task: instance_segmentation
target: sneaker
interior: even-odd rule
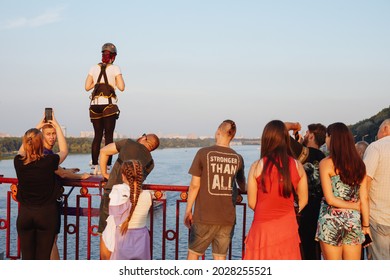
[[[91,166],[91,170],[90,174],[93,175],[101,175],[100,166],[98,165],[93,165]]]

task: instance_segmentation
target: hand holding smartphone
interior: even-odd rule
[[[299,141],[299,131],[295,131],[294,133],[294,137],[296,141]]]
[[[52,108],[45,108],[45,122],[49,122],[47,121],[52,120]]]
[[[372,242],[372,240],[369,234],[365,234],[365,240],[362,244],[362,247],[366,247],[370,245]]]

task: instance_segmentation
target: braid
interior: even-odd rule
[[[120,229],[122,236],[127,232],[128,228],[129,221],[130,221],[138,202],[139,197],[142,191],[143,174],[143,170],[142,165],[139,161],[131,160],[132,161],[127,161],[123,163],[122,168],[122,174],[124,174],[129,183],[130,191],[130,198],[131,206],[128,217],[126,219],[122,224]]]

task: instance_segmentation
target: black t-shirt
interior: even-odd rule
[[[17,201],[23,204],[33,206],[38,206],[55,202],[58,196],[59,192],[58,186],[55,182],[55,175],[54,171],[58,169],[59,161],[59,155],[55,154],[51,155],[46,155],[40,159],[29,163],[24,166],[21,155],[17,155],[14,159],[14,165],[18,181]]]
[[[309,147],[304,146],[291,137],[290,140],[291,148],[296,158],[300,160],[306,172],[308,181],[309,194],[309,198],[312,197],[322,198],[323,194],[320,180],[319,169],[319,164],[322,159],[326,157],[321,150]]]

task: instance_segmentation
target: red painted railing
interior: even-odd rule
[[[101,176],[93,176],[86,180],[63,180],[64,190],[64,205],[62,213],[61,230],[57,243],[60,250],[60,259],[99,259],[99,242],[100,238],[97,233],[100,199],[105,182],[101,180]],[[187,196],[188,186],[146,184],[143,188],[154,191],[154,201],[150,213],[150,221],[149,228],[151,235],[151,245],[153,259],[185,259],[187,254],[188,230],[183,224],[183,217]],[[15,225],[18,208],[18,204],[15,198],[17,182],[17,178],[5,178],[0,176],[0,188],[10,188],[6,192],[5,206],[0,197],[0,254],[4,253],[4,259],[20,259],[20,246]],[[237,221],[234,238],[228,254],[228,259],[241,259],[244,248],[244,242],[246,230],[246,204],[242,202],[242,198],[239,194],[237,201]],[[210,253],[206,251],[206,258],[209,258]]]

